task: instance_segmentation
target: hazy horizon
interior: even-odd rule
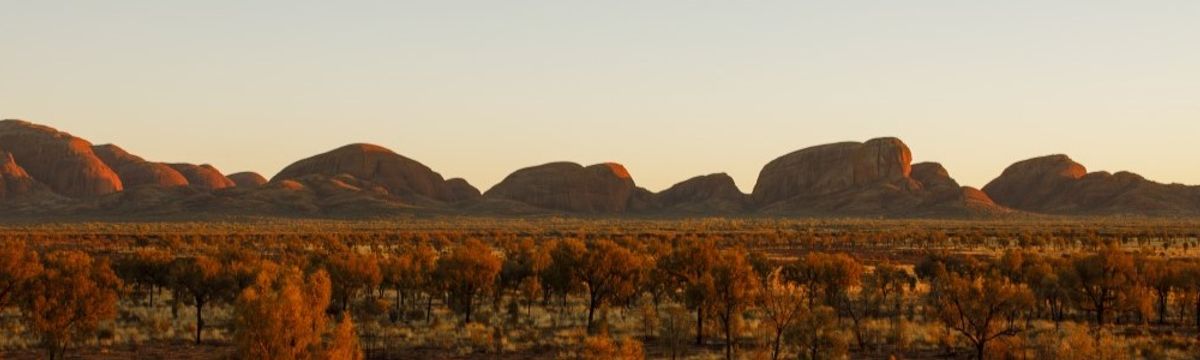
[[[749,193],[762,166],[778,156],[813,145],[896,135],[911,147],[916,161],[941,161],[962,184],[981,188],[1014,161],[1063,152],[1094,171],[1133,171],[1155,181],[1200,184],[1200,159],[1190,151],[1200,128],[1200,26],[1200,3],[1189,1],[1146,3],[1094,1],[967,3],[947,1],[848,1],[824,4],[790,2],[720,3],[715,2],[431,1],[324,3],[215,1],[182,5],[147,1],[70,4],[27,2],[8,4],[0,17],[0,45],[9,51],[0,61],[0,118],[17,118],[48,125],[101,144],[114,143],[153,161],[212,163],[224,172],[255,171],[269,177],[291,162],[353,142],[372,142],[424,163],[448,178],[461,176],[484,191],[516,169],[556,161],[623,163],[641,186],[657,191],[694,176],[727,171]]]

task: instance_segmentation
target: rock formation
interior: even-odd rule
[[[300,178],[310,175],[336,176],[345,174],[361,180],[380,185],[392,195],[409,201],[426,199],[444,202],[455,202],[477,198],[478,190],[471,191],[472,187],[464,181],[448,182],[439,174],[422,164],[379,146],[367,144],[353,144],[302,160],[287,167],[272,179],[272,182]]]
[[[743,194],[727,174],[715,174],[691,178],[657,194],[638,187],[624,166],[610,163],[587,166],[562,162],[520,169],[484,194],[461,178],[445,179],[428,167],[382,147],[365,144],[349,145],[293,163],[269,181],[250,171],[226,176],[210,165],[165,164],[148,161],[113,145],[92,146],[88,141],[54,129],[18,120],[0,120],[0,213],[31,215],[170,215],[207,214],[377,216],[382,214],[539,215],[558,212],[585,215],[721,215],[956,217],[1012,213],[1010,208],[1034,213],[1088,215],[1200,216],[1200,186],[1158,183],[1129,172],[1092,172],[1063,154],[1015,162],[982,190],[962,186],[938,163],[912,163],[912,153],[900,139],[886,138],[815,146],[785,155],[765,165],[751,195]]]
[[[16,198],[31,194],[39,190],[43,186],[36,181],[16,162],[11,153],[0,150],[0,200]]]
[[[1130,172],[1098,172],[1088,173],[1085,167],[1065,155],[1052,155],[1022,161],[1011,165],[997,178],[984,187],[983,191],[999,204],[1016,209],[1034,212],[1060,214],[1115,214],[1170,215],[1200,214],[1200,187],[1157,183]]]
[[[468,183],[465,179],[459,178],[446,179],[446,185],[449,187],[450,201],[456,202],[461,201],[475,200],[481,198],[482,194],[478,189]]]
[[[846,142],[818,146],[800,150],[779,158],[767,164],[761,172],[753,193],[753,200],[762,212],[770,214],[825,215],[953,216],[974,215],[1003,211],[975,189],[960,187],[940,164],[926,163],[911,165],[912,156],[908,147],[897,138],[879,138],[862,143]]]
[[[223,175],[219,170],[208,164],[198,165],[182,163],[175,163],[173,164],[167,164],[186,178],[190,186],[201,189],[208,190],[218,190],[237,186],[233,181]]]
[[[872,139],[865,143],[847,142],[824,145],[803,149],[781,157],[767,164],[761,172],[753,193],[755,201],[761,204],[767,204],[792,198],[824,195],[838,192],[864,185],[894,182],[906,179],[911,171],[911,153],[907,146],[898,139],[892,138]]]
[[[31,177],[46,185],[58,194],[74,197],[91,197],[117,192],[123,190],[123,184],[119,176],[93,153],[92,144],[84,140],[48,127],[17,120],[2,120],[0,124],[0,144]]]
[[[926,189],[943,188],[956,188],[960,187],[957,181],[950,177],[948,170],[944,166],[939,163],[929,162],[925,162],[912,165],[910,177],[922,184]]]
[[[592,213],[615,214],[631,210],[631,205],[646,206],[643,202],[635,202],[638,193],[636,185],[628,172],[622,165],[613,163],[600,164],[584,167],[578,164],[566,162],[557,162],[521,169],[513,173],[488,191],[484,197],[490,200],[509,200],[549,210],[578,213]]]
[[[720,173],[694,177],[677,184],[657,194],[658,200],[665,209],[664,211],[688,213],[737,213],[745,211],[750,202],[750,197],[740,191],[731,177],[724,173]]]
[[[233,181],[238,188],[256,188],[266,184],[268,181],[260,174],[253,172],[238,172],[240,173],[231,174],[226,177]]]
[[[1074,183],[1088,174],[1086,168],[1075,162],[1066,155],[1051,155],[1018,162],[1006,168],[1002,174],[984,187],[983,191],[999,204],[1018,209],[1040,209],[1054,206],[1048,202],[1060,193],[1066,191]]]
[[[149,162],[140,157],[129,153],[116,145],[107,144],[92,147],[93,151],[104,163],[117,172],[123,184],[127,188],[143,186],[153,186],[172,187],[189,185],[187,178],[179,172],[165,164]]]

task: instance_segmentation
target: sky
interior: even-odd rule
[[[896,135],[911,147],[916,161],[941,161],[962,184],[981,187],[1014,161],[1064,152],[1092,170],[1132,170],[1156,181],[1200,184],[1200,2],[1194,0],[978,1],[945,0],[733,1],[608,0],[260,1],[54,1],[0,0],[0,118],[18,118],[48,125],[98,143],[115,143],[152,161],[211,163],[227,173],[253,169],[269,177],[291,162],[354,142],[375,143],[422,162],[447,177],[462,177],[485,190],[516,169],[556,161],[623,163],[641,186],[657,191],[693,176],[726,171],[748,193],[764,163],[792,151],[825,143]]]

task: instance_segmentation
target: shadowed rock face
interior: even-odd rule
[[[744,211],[749,203],[749,197],[738,189],[733,179],[725,173],[720,173],[695,177],[677,184],[658,194],[658,200],[667,211],[678,211],[692,213],[734,213]]]
[[[488,191],[484,196],[490,199],[509,200],[551,210],[580,213],[621,213],[631,209],[631,200],[635,197],[637,188],[628,171],[621,165],[613,163],[600,164],[584,167],[578,164],[566,162],[557,162],[518,170]],[[639,206],[651,206],[648,204],[642,205],[643,201],[638,201]]]
[[[233,181],[223,175],[220,171],[208,164],[198,165],[181,163],[167,165],[182,174],[187,180],[190,186],[206,190],[218,190],[237,186]]]
[[[482,195],[478,189],[468,183],[465,179],[459,178],[454,178],[446,180],[446,184],[449,188],[449,192],[451,197],[450,201],[456,202],[461,201],[475,200],[480,198]]]
[[[973,215],[1003,211],[977,190],[960,187],[940,164],[930,163],[911,165],[912,156],[908,147],[897,138],[879,138],[862,143],[848,142],[817,146],[797,151],[779,158],[767,164],[761,172],[753,194],[753,199],[760,212],[771,213],[814,215],[889,215],[906,216]]]
[[[16,162],[11,153],[0,150],[0,199],[7,199],[16,198],[31,194],[44,187],[36,181]]]
[[[417,197],[445,202],[453,202],[477,198],[478,190],[470,191],[464,181],[449,182],[425,165],[395,153],[385,148],[368,144],[353,144],[302,160],[287,167],[272,179],[272,182],[303,177],[309,175],[335,176],[344,174],[382,186],[392,195],[403,198]]]
[[[125,187],[130,188],[142,186],[153,186],[172,187],[189,185],[187,178],[176,170],[165,164],[149,162],[140,157],[129,153],[116,145],[107,144],[93,147],[93,151],[104,163],[117,172]]]
[[[938,163],[926,162],[912,165],[911,177],[923,185],[926,189],[931,190],[935,189],[960,188],[959,182],[950,177],[949,173],[945,167]]]
[[[1053,155],[1021,161],[1012,165],[998,177],[982,189],[999,204],[1021,210],[1046,213],[1073,214],[1130,214],[1161,215],[1200,214],[1200,187],[1157,183],[1130,172],[1120,172],[1113,174],[1106,172],[1088,173],[1085,167],[1064,155]]]
[[[793,198],[830,194],[864,185],[898,181],[907,178],[911,171],[911,153],[907,146],[897,138],[879,138],[864,143],[848,142],[824,145],[803,149],[781,157],[767,164],[761,172],[753,193],[754,200],[760,204],[768,204]]]
[[[1038,209],[1053,205],[1052,200],[1057,194],[1067,190],[1076,181],[1084,177],[1087,173],[1086,168],[1075,162],[1066,155],[1052,155],[1022,161],[1009,166],[998,178],[992,181],[984,187],[983,191],[999,204],[1018,209]]]
[[[854,185],[865,185],[904,179],[910,175],[912,157],[911,152],[907,145],[897,138],[879,138],[870,140],[865,143],[854,152],[852,161],[854,166]]]
[[[123,190],[123,184],[119,176],[93,153],[91,144],[84,140],[51,128],[17,120],[2,120],[0,124],[0,143],[24,169],[33,178],[46,185],[55,192],[63,195],[75,197],[91,197],[117,192]]]
[[[238,172],[240,173],[231,174],[226,177],[233,181],[238,188],[256,188],[266,184],[268,181],[260,174],[253,172]]]

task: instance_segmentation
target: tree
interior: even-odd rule
[[[1106,322],[1106,315],[1118,307],[1126,292],[1136,285],[1137,276],[1132,257],[1115,246],[1109,246],[1098,253],[1090,255],[1076,257],[1071,264],[1070,281],[1074,288],[1075,301],[1082,309],[1093,313],[1097,326],[1103,326]]]
[[[242,291],[235,305],[234,314],[235,333],[234,340],[240,358],[271,360],[312,359],[320,358],[322,337],[325,333],[328,320],[325,311],[330,305],[331,286],[328,274],[322,270],[304,277],[298,269],[290,268],[271,274],[260,274],[254,285]]]
[[[586,251],[586,247],[581,241],[559,240],[554,240],[542,246],[542,251],[550,260],[549,265],[541,273],[539,277],[547,303],[552,296],[558,296],[559,310],[559,316],[564,314],[568,296],[582,287],[574,273],[574,269],[578,266]]]
[[[1158,316],[1158,324],[1165,324],[1168,311],[1168,302],[1171,296],[1172,291],[1178,286],[1180,269],[1174,264],[1164,259],[1152,258],[1141,262],[1141,270],[1139,273],[1142,277],[1141,281],[1152,290],[1155,296],[1155,306]]]
[[[1070,296],[1069,279],[1073,278],[1071,266],[1062,260],[1037,258],[1028,268],[1025,275],[1026,281],[1035,295],[1039,308],[1044,310],[1055,323],[1056,327],[1060,326],[1065,317],[1067,302]]]
[[[4,244],[4,248],[0,250],[0,311],[11,305],[14,301],[15,294],[21,289],[25,288],[31,280],[35,278],[42,270],[42,266],[36,251],[27,248],[24,242],[13,241]]]
[[[734,249],[722,251],[712,270],[716,315],[720,319],[725,339],[725,354],[727,360],[733,360],[736,348],[735,321],[739,320],[742,312],[751,305],[757,296],[758,286],[758,277],[744,250]]]
[[[47,351],[49,359],[61,359],[69,345],[86,337],[94,332],[102,321],[115,318],[118,293],[123,285],[105,260],[96,260],[81,251],[61,250],[48,254],[44,264],[44,270],[29,282],[28,291],[29,298],[24,301],[23,308],[28,325],[40,338],[43,349]]]
[[[705,310],[710,307],[714,290],[711,269],[718,256],[718,252],[713,243],[704,241],[694,240],[688,242],[684,245],[678,246],[657,262],[658,269],[673,278],[675,282],[676,294],[682,293],[687,307],[696,313],[695,333],[696,345],[702,345],[704,337]]]
[[[449,253],[438,259],[436,269],[438,279],[449,292],[451,308],[465,317],[464,323],[471,323],[475,297],[493,290],[503,261],[496,255],[492,249],[477,240],[472,239],[450,249]]]
[[[917,278],[901,267],[886,263],[876,265],[873,270],[863,279],[863,286],[869,293],[877,297],[877,303],[886,309],[870,309],[873,311],[890,311],[897,314],[901,309],[905,295],[917,287]]]
[[[542,273],[549,267],[552,261],[550,254],[539,249],[531,238],[525,238],[512,248],[507,249],[506,257],[501,272],[500,279],[503,288],[514,289],[521,295],[519,300],[525,303],[528,315],[531,316],[533,303],[543,295],[543,283],[540,278]]]
[[[144,291],[147,296],[150,306],[154,306],[154,299],[158,289],[170,286],[170,276],[173,257],[169,252],[152,248],[139,248],[132,253],[117,260],[114,265],[114,270],[125,282],[132,285],[139,293]]]
[[[642,276],[642,261],[637,255],[609,240],[601,240],[592,243],[590,247],[582,253],[581,257],[576,258],[577,252],[554,252],[560,256],[554,256],[555,261],[563,261],[562,267],[570,268],[573,275],[578,282],[586,286],[589,295],[587,328],[590,333],[595,333],[594,318],[596,309],[609,304],[615,300],[631,296],[635,293]],[[579,240],[568,240],[567,244]],[[569,262],[575,266],[566,266]],[[572,246],[582,246],[577,244]]]
[[[789,281],[794,281],[807,289],[809,306],[813,308],[820,299],[827,305],[837,308],[846,291],[850,288],[860,284],[862,274],[864,270],[861,264],[844,254],[809,253],[799,261],[786,267],[784,271],[785,275]]]
[[[799,348],[799,358],[807,360],[834,359],[842,358],[848,351],[846,341],[839,333],[836,324],[836,314],[833,308],[821,305],[811,308],[804,304],[806,308],[794,325],[787,329],[785,337],[789,343]]]
[[[782,342],[784,334],[803,314],[806,308],[805,301],[806,296],[802,288],[784,280],[781,269],[777,269],[770,274],[762,290],[760,298],[760,309],[763,313],[763,320],[771,328],[773,336],[771,340],[772,353],[771,360],[777,360],[783,356],[782,349]]]
[[[980,360],[985,359],[986,346],[989,342],[998,338],[1017,335],[1021,330],[1019,318],[1024,311],[1033,304],[1033,298],[1028,289],[997,275],[989,275],[978,278],[965,277],[952,273],[938,278],[940,292],[939,296],[931,298],[930,309],[934,317],[964,337],[974,346],[976,358]]]
[[[392,287],[395,292],[397,316],[399,316],[409,295],[424,291],[427,296],[426,316],[428,320],[431,316],[433,292],[430,288],[434,287],[433,278],[435,272],[437,260],[437,251],[425,243],[417,246],[407,247],[380,262],[380,268],[383,284]]]
[[[852,325],[852,330],[859,348],[865,351],[867,346],[864,324],[867,317],[878,315],[883,307],[888,306],[888,300],[894,297],[895,306],[890,307],[899,312],[899,300],[909,287],[915,287],[915,278],[902,269],[886,264],[881,264],[863,278],[862,285],[849,291],[842,292],[839,296],[841,300],[837,302],[843,313],[851,319]]]
[[[689,327],[690,322],[688,310],[682,306],[676,305],[670,305],[665,309],[666,317],[663,319],[660,332],[661,336],[660,340],[667,349],[671,359],[675,360],[681,355],[687,344]]]
[[[369,292],[380,285],[382,281],[382,274],[376,257],[372,254],[363,254],[350,250],[328,254],[326,267],[332,282],[332,290],[334,298],[338,300],[338,304],[342,312],[349,310],[351,301],[359,296],[359,293],[365,291]]]
[[[1194,306],[1192,310],[1195,325],[1200,331],[1200,263],[1191,262],[1181,268],[1179,271],[1178,277],[1180,286],[1193,294],[1194,302]]]
[[[234,286],[233,279],[219,262],[206,256],[197,256],[195,257],[179,259],[173,262],[170,268],[171,283],[178,297],[194,307],[196,324],[194,338],[195,344],[200,344],[202,340],[202,332],[205,326],[203,311],[206,305],[220,301],[224,301],[233,296]]]

